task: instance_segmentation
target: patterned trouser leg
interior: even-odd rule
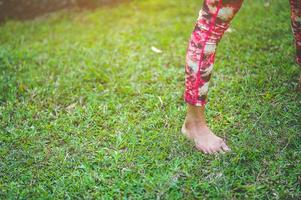
[[[241,6],[243,0],[204,0],[203,7],[199,13],[199,17],[194,30],[192,33],[187,50],[185,72],[185,84],[186,86],[184,95],[184,99],[186,102],[196,106],[202,106],[206,104],[207,99],[208,87],[212,69],[213,69],[216,47],[226,29],[228,28],[230,22]],[[289,0],[291,7],[291,22],[292,30],[294,35],[296,51],[296,61],[301,67],[301,0]]]
[[[297,63],[301,66],[301,0],[290,0],[291,8],[291,25],[295,40],[296,54],[296,59]]]
[[[191,35],[187,49],[186,55],[185,78],[185,84],[186,86],[184,96],[184,100],[188,103],[197,106],[202,106],[206,104],[207,99],[208,87],[212,69],[213,69],[216,47],[223,34],[229,26],[229,23],[240,8],[243,0],[204,0],[203,8],[200,10],[199,17],[195,26],[195,28]]]

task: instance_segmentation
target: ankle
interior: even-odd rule
[[[185,128],[193,128],[197,126],[198,127],[207,127],[207,124],[205,120],[200,118],[194,118],[186,117],[184,124]]]
[[[205,115],[205,109],[204,107],[200,107],[194,106],[189,104],[187,108],[187,112],[186,116],[185,121],[186,126],[196,126],[194,125],[201,126],[207,126]]]

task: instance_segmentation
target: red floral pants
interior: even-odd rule
[[[204,0],[203,8],[199,11],[199,17],[190,38],[186,54],[185,77],[185,85],[184,100],[188,103],[197,106],[201,106],[206,105],[209,82],[213,68],[217,45],[235,15],[239,10],[242,4],[243,0]],[[301,0],[290,0],[291,10],[291,24],[293,33],[295,38],[296,54],[296,60],[301,66]]]

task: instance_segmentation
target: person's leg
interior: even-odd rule
[[[222,139],[213,134],[206,124],[205,113],[205,106],[207,99],[208,87],[215,56],[216,47],[223,34],[229,26],[230,22],[241,6],[243,0],[204,0],[203,7],[199,13],[199,17],[190,38],[186,55],[185,78],[185,87],[184,100],[188,105],[186,118],[181,131],[190,138],[194,140],[197,148],[205,153],[213,153],[226,151],[230,150]]]
[[[297,62],[300,66],[301,68],[301,1],[299,0],[290,0],[291,10],[291,25],[294,36],[295,41],[296,53],[296,60]],[[299,86],[300,91],[301,89],[301,75],[300,73]]]

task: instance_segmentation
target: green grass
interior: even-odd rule
[[[294,49],[289,16],[289,5],[287,1],[275,0],[266,8],[260,0],[246,1],[231,26],[234,31],[225,35],[219,46],[207,104],[207,114],[210,126],[216,134],[226,138],[232,150],[231,154],[213,156],[200,154],[180,133],[186,107],[183,100],[185,52],[188,40],[202,2],[197,0],[190,1],[178,0],[147,0],[126,3],[113,7],[104,7],[91,11],[62,11],[30,21],[9,21],[0,27],[0,199],[204,199],[301,199],[301,95],[295,91],[300,69],[294,62]],[[162,49],[162,54],[153,53],[152,46]]]

